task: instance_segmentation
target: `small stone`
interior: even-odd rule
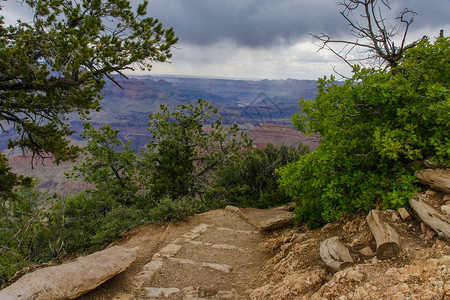
[[[140,271],[134,278],[133,285],[138,288],[142,287],[142,286],[145,282],[149,282],[152,281],[155,273],[155,271]]]
[[[197,226],[193,229],[190,231],[193,233],[203,233],[207,231],[209,227],[212,227],[212,225],[201,223],[203,224],[201,224]]]
[[[407,210],[404,208],[400,208],[399,207],[398,212],[401,218],[405,221],[411,220],[411,217]]]
[[[363,255],[364,256],[369,257],[373,257],[375,254],[371,248],[370,247],[366,247],[364,248],[360,250],[359,249],[359,253]]]
[[[398,213],[396,211],[392,211],[391,220],[394,222],[398,222],[400,221],[400,217]]]
[[[369,294],[366,289],[362,288],[364,287],[359,287],[355,290],[354,295],[354,299],[367,299],[369,298]]]
[[[163,288],[151,287],[147,287],[149,288],[145,288],[148,297],[158,297],[162,296],[167,297],[171,296],[172,294],[176,294],[181,292],[181,290],[177,288]]]
[[[144,271],[156,271],[162,267],[163,263],[163,261],[157,260],[153,261],[152,261],[146,264],[143,268]]]
[[[205,263],[204,263],[201,264],[203,265],[201,266],[210,268],[226,273],[230,273],[232,271],[232,267],[228,265],[224,264]]]
[[[392,268],[388,269],[385,273],[385,275],[393,277],[397,277],[399,276],[399,272],[397,268]]]
[[[182,246],[181,245],[173,244],[169,244],[163,248],[159,251],[160,255],[168,257],[172,257],[173,256],[180,250]]]
[[[364,274],[358,271],[354,270],[349,270],[346,276],[346,279],[350,281],[361,282],[364,278]]]
[[[423,222],[422,221],[420,225],[421,231],[422,233],[426,234],[427,230],[427,225]]]
[[[238,207],[229,205],[225,207],[225,210],[231,212],[235,213],[239,213],[240,211]]]
[[[426,196],[430,197],[430,198],[435,196],[437,193],[436,191],[432,190],[427,190],[425,193]]]
[[[113,300],[131,300],[135,299],[135,296],[131,294],[119,294],[115,295],[112,299]]]
[[[448,193],[443,196],[443,201],[446,202],[450,202],[450,193],[449,195]]]
[[[237,293],[235,289],[230,290],[232,291],[219,291],[216,295],[217,298],[220,299],[236,299],[238,298]]]
[[[198,238],[200,235],[199,233],[187,232],[189,233],[185,233],[182,237],[186,239],[191,240]]]
[[[450,205],[444,205],[442,206],[441,207],[441,211],[445,214],[449,216],[450,216]]]
[[[185,288],[183,288],[182,291],[186,299],[194,298],[198,298],[199,294],[199,289],[195,287],[191,286]]]
[[[436,234],[436,232],[434,230],[428,229],[426,233],[425,234],[428,239],[432,239]]]

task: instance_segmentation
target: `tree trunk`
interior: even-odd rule
[[[339,237],[335,236],[320,243],[320,256],[323,261],[327,266],[336,271],[340,271],[349,266],[353,265],[353,260],[347,248],[344,244],[339,241]]]
[[[450,169],[423,169],[416,172],[415,175],[420,179],[421,183],[423,183],[431,186],[432,188],[443,191],[450,194]]]
[[[439,213],[432,207],[423,201],[420,201],[421,198],[417,199],[411,198],[410,203],[411,207],[413,208],[424,223],[425,223],[438,233],[439,236],[443,236],[450,241],[450,218]]]
[[[386,222],[380,217],[380,212],[376,210],[372,210],[366,218],[367,222],[372,233],[375,239],[377,247],[376,253],[378,258],[382,259],[386,259],[397,255],[400,249],[399,244],[399,236],[397,232]]]

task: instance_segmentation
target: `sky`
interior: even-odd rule
[[[173,50],[173,56],[170,63],[156,63],[150,73],[135,72],[135,74],[202,76],[224,78],[249,79],[315,79],[332,74],[336,71],[346,75],[350,74],[350,68],[330,52],[323,50],[318,52],[318,48],[310,33],[317,34],[323,32],[335,38],[351,39],[349,25],[340,14],[341,7],[337,6],[337,0],[150,0],[148,11],[149,16],[156,17],[167,27],[172,27],[180,40]],[[410,8],[417,13],[408,35],[408,41],[413,41],[427,34],[433,41],[443,28],[446,35],[450,34],[450,0],[390,0],[391,10],[385,13],[386,19],[393,22],[404,8]],[[24,8],[14,0],[9,0],[1,13],[10,21],[19,18],[23,18]],[[130,0],[138,4],[139,0]]]

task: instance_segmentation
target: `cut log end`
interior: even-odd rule
[[[375,239],[377,247],[376,253],[378,258],[382,259],[386,259],[397,256],[400,250],[399,243],[399,236],[395,229],[390,226],[381,216],[380,212],[377,210],[372,210],[368,215],[366,219],[369,227]]]
[[[335,236],[324,241],[320,245],[320,256],[325,265],[331,269],[336,271],[340,271],[344,269],[353,265],[353,260],[350,254],[348,248],[344,244],[339,241],[339,237]]]

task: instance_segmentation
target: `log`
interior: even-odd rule
[[[420,196],[417,200],[413,198],[409,200],[411,206],[425,224],[426,224],[438,233],[438,236],[442,236],[446,238],[446,239],[450,241],[450,217],[439,213],[432,207],[428,204],[423,201],[420,201]]]
[[[339,237],[335,236],[323,241],[320,245],[320,256],[324,263],[330,268],[336,271],[344,270],[343,269],[353,265],[353,260],[350,254],[348,248],[344,244],[340,242]]]
[[[372,210],[366,218],[367,222],[372,233],[375,239],[377,247],[376,252],[378,258],[382,259],[386,259],[397,256],[400,249],[399,242],[399,236],[397,232],[386,222],[380,217],[380,211],[376,210]]]
[[[419,178],[422,183],[429,185],[433,188],[450,194],[450,169],[423,169],[416,172],[415,176]]]

